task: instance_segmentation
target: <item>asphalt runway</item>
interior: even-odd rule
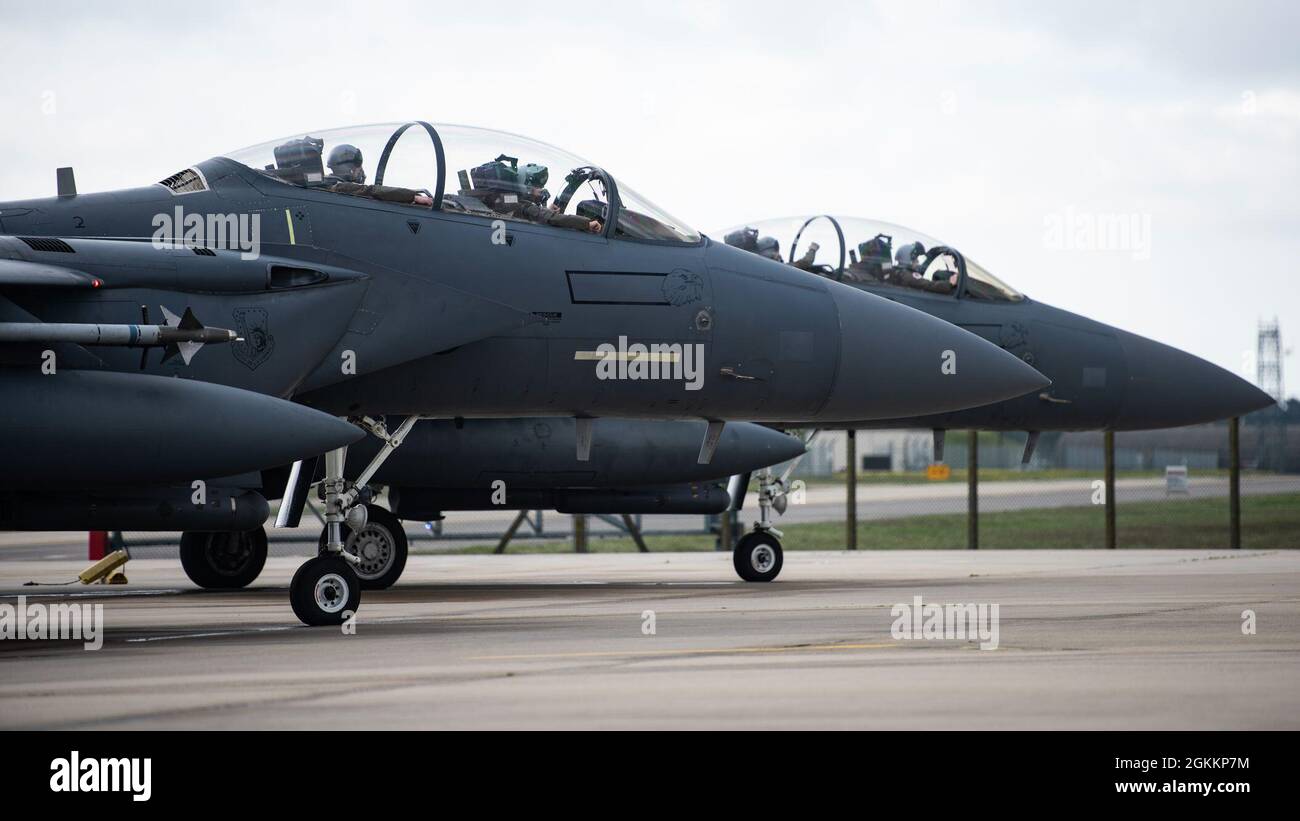
[[[77,642],[0,640],[0,728],[643,728],[767,728],[1300,729],[1300,551],[910,551],[789,554],[780,580],[761,586],[736,581],[728,556],[715,554],[449,555],[412,557],[405,577],[393,590],[365,595],[354,635],[296,624],[285,591],[297,561],[274,557],[254,588],[234,593],[201,593],[185,580],[176,560],[133,560],[124,587],[21,587],[23,581],[71,579],[84,561],[0,559],[0,603],[103,603],[107,635],[101,650],[87,651]],[[919,596],[931,604],[998,604],[998,649],[980,650],[978,640],[894,638],[891,608]],[[1243,610],[1255,613],[1255,635],[1243,635]]]

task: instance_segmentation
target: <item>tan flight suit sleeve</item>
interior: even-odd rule
[[[349,182],[338,182],[326,189],[333,192],[365,197],[383,201],[404,204],[412,204],[418,192],[412,189],[398,187],[378,185],[367,185]]]

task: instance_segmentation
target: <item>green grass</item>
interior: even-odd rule
[[[1041,481],[1071,479],[1100,479],[1103,474],[1101,470],[1069,469],[1052,469],[1030,470],[996,468],[980,468],[979,473],[979,482],[1024,481]],[[919,484],[931,482],[923,472],[858,472],[858,485],[887,484]],[[830,476],[814,477],[802,477],[808,486],[845,485],[847,477],[843,471]],[[1117,479],[1145,478],[1150,479],[1164,479],[1164,470],[1147,470],[1143,471],[1125,471],[1117,473]],[[1217,477],[1226,478],[1230,472],[1226,469],[1208,469],[1196,468],[1189,471],[1193,478]],[[954,468],[947,483],[965,484],[967,480],[967,470]],[[1243,477],[1277,475],[1261,471],[1242,471]],[[757,484],[751,481],[751,490],[756,492]]]
[[[1228,502],[1227,498],[1191,499],[1120,504],[1117,513],[1117,540],[1119,548],[1224,548],[1228,546]],[[1104,509],[1098,506],[1078,507],[987,513],[980,516],[980,546],[985,549],[1104,548]],[[966,545],[966,518],[964,514],[940,514],[859,523],[858,549],[964,549]],[[1242,546],[1251,549],[1300,547],[1300,493],[1242,497]],[[787,550],[843,550],[845,545],[845,525],[841,522],[793,524],[780,528],[785,533],[783,544]],[[646,536],[647,546],[654,552],[712,551],[714,538],[704,535]],[[573,551],[571,541],[536,542],[518,540],[507,549],[512,553],[560,553]],[[630,538],[592,538],[589,543],[590,552],[632,552],[636,547]],[[456,552],[491,553],[495,545],[480,545]]]

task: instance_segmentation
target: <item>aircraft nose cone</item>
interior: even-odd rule
[[[839,364],[833,393],[818,418],[825,422],[895,418],[948,412],[994,403],[1045,388],[1051,381],[1020,359],[976,335],[927,314],[842,284],[832,283],[831,293],[837,305],[842,336]]]
[[[1124,352],[1129,376],[1114,427],[1119,430],[1157,429],[1205,423],[1244,415],[1274,404],[1274,399],[1246,380],[1216,365],[1183,351],[1131,333],[1120,332],[1117,337]]]

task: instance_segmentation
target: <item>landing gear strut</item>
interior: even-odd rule
[[[180,542],[180,557],[185,574],[198,586],[207,589],[237,589],[247,586],[261,573],[267,557],[268,545],[266,530],[260,527],[255,530],[244,532],[184,532]]]
[[[320,489],[325,505],[325,528],[321,538],[322,547],[320,555],[307,561],[295,575],[290,586],[290,600],[296,615],[305,623],[311,625],[340,624],[359,608],[362,581],[357,569],[366,567],[363,556],[346,549],[350,531],[365,534],[372,508],[383,510],[367,504],[370,497],[369,482],[391,453],[398,448],[415,423],[423,417],[409,416],[390,435],[383,421],[367,417],[355,421],[383,442],[383,446],[354,482],[343,478],[346,448],[329,451],[325,457],[325,476]],[[397,574],[391,574],[393,581],[404,566],[404,549],[401,565],[388,565],[388,572],[396,566]],[[388,533],[395,540],[401,529],[399,525]],[[381,526],[387,528],[391,521],[380,515]]]

